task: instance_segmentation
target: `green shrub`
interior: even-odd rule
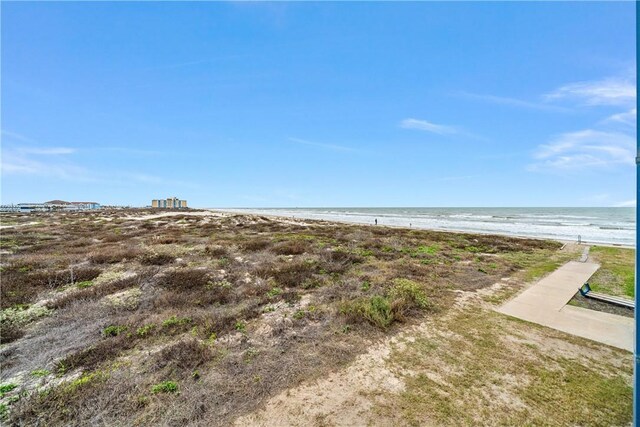
[[[140,327],[136,330],[136,334],[141,337],[143,337],[151,333],[152,329],[156,328],[154,324],[148,324]]]
[[[267,292],[267,295],[269,298],[273,298],[281,294],[282,294],[282,289],[278,287],[275,287],[273,288]]]
[[[178,390],[178,385],[176,382],[172,381],[165,381],[160,383],[153,386],[152,386],[151,390],[153,394],[164,393],[176,393]]]
[[[393,315],[390,304],[388,299],[377,295],[370,298],[368,305],[365,305],[364,315],[369,321],[382,327],[388,327],[393,321]]]
[[[240,320],[235,323],[235,329],[240,332],[246,332],[246,324],[244,321]]]
[[[266,313],[273,312],[277,309],[272,305],[266,305],[262,310],[263,313]]]
[[[390,302],[387,298],[379,295],[375,295],[369,298],[352,301],[343,304],[341,308],[341,313],[342,313],[354,319],[354,320],[361,319],[365,320],[378,327],[385,328],[389,326],[394,321]]]
[[[114,336],[118,336],[121,333],[127,330],[127,326],[117,325],[110,325],[103,330],[103,335],[106,337]]]
[[[389,296],[392,301],[396,301],[400,299],[404,299],[418,307],[424,309],[429,306],[427,298],[420,284],[410,280],[402,278],[398,278],[393,281],[394,285],[389,294]]]
[[[89,280],[88,281],[84,281],[76,283],[77,288],[80,289],[84,289],[93,286],[93,281]]]
[[[78,389],[78,388],[86,386],[95,381],[107,378],[107,375],[99,371],[91,373],[85,374],[67,384],[67,391],[72,392]]]
[[[353,320],[364,320],[376,326],[384,329],[391,325],[395,320],[402,320],[411,309],[425,309],[429,307],[427,298],[420,284],[407,279],[394,279],[392,288],[388,291],[386,296],[380,295],[374,295],[368,298],[362,298],[343,303],[340,312]]]
[[[50,371],[46,369],[39,369],[31,372],[30,374],[35,377],[44,377],[49,375],[50,373]]]
[[[51,314],[53,311],[44,306],[38,305],[17,304],[13,307],[4,309],[0,314],[0,324],[25,325],[39,318]]]
[[[13,383],[6,383],[4,384],[0,384],[0,398],[1,398],[7,393],[13,390],[17,387],[17,385]]]
[[[187,324],[191,322],[192,320],[193,319],[187,317],[181,318],[178,317],[174,315],[164,321],[163,322],[163,326],[166,327],[170,327],[174,326]]]

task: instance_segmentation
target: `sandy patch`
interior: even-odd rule
[[[321,425],[350,426],[366,425],[371,422],[371,412],[374,402],[367,396],[379,392],[402,392],[404,383],[386,367],[386,360],[392,352],[389,339],[356,359],[354,363],[342,371],[332,373],[327,377],[306,385],[284,391],[270,400],[264,409],[237,419],[234,425],[239,426],[298,426]]]

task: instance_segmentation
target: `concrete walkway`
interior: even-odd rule
[[[579,287],[591,277],[599,267],[599,264],[570,261],[517,296],[497,309],[498,312],[616,347],[633,352],[634,326],[634,319],[622,316],[566,305],[576,293]]]

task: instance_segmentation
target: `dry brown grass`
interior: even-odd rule
[[[32,270],[34,269],[13,265],[3,268],[1,279],[2,279],[2,285],[0,289],[1,297],[1,304],[3,309],[14,306],[18,304],[28,304],[38,297],[37,296],[46,291],[50,291],[69,284],[91,280],[98,276],[102,270],[96,268],[88,267],[74,268],[70,268],[66,270],[51,270],[47,268]]]

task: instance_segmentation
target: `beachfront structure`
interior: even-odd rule
[[[175,197],[164,199],[152,199],[152,208],[187,208],[187,201],[179,199]]]
[[[87,210],[98,209],[101,207],[99,203],[95,202],[68,202],[61,200],[53,200],[44,203],[43,205],[49,207],[53,210]]]
[[[43,203],[20,203],[13,205],[4,205],[0,206],[0,212],[23,212],[27,213],[34,212],[41,212],[58,211],[62,210],[67,211],[75,211],[99,209],[101,208],[101,204],[94,202],[68,202],[60,200],[54,200]]]

